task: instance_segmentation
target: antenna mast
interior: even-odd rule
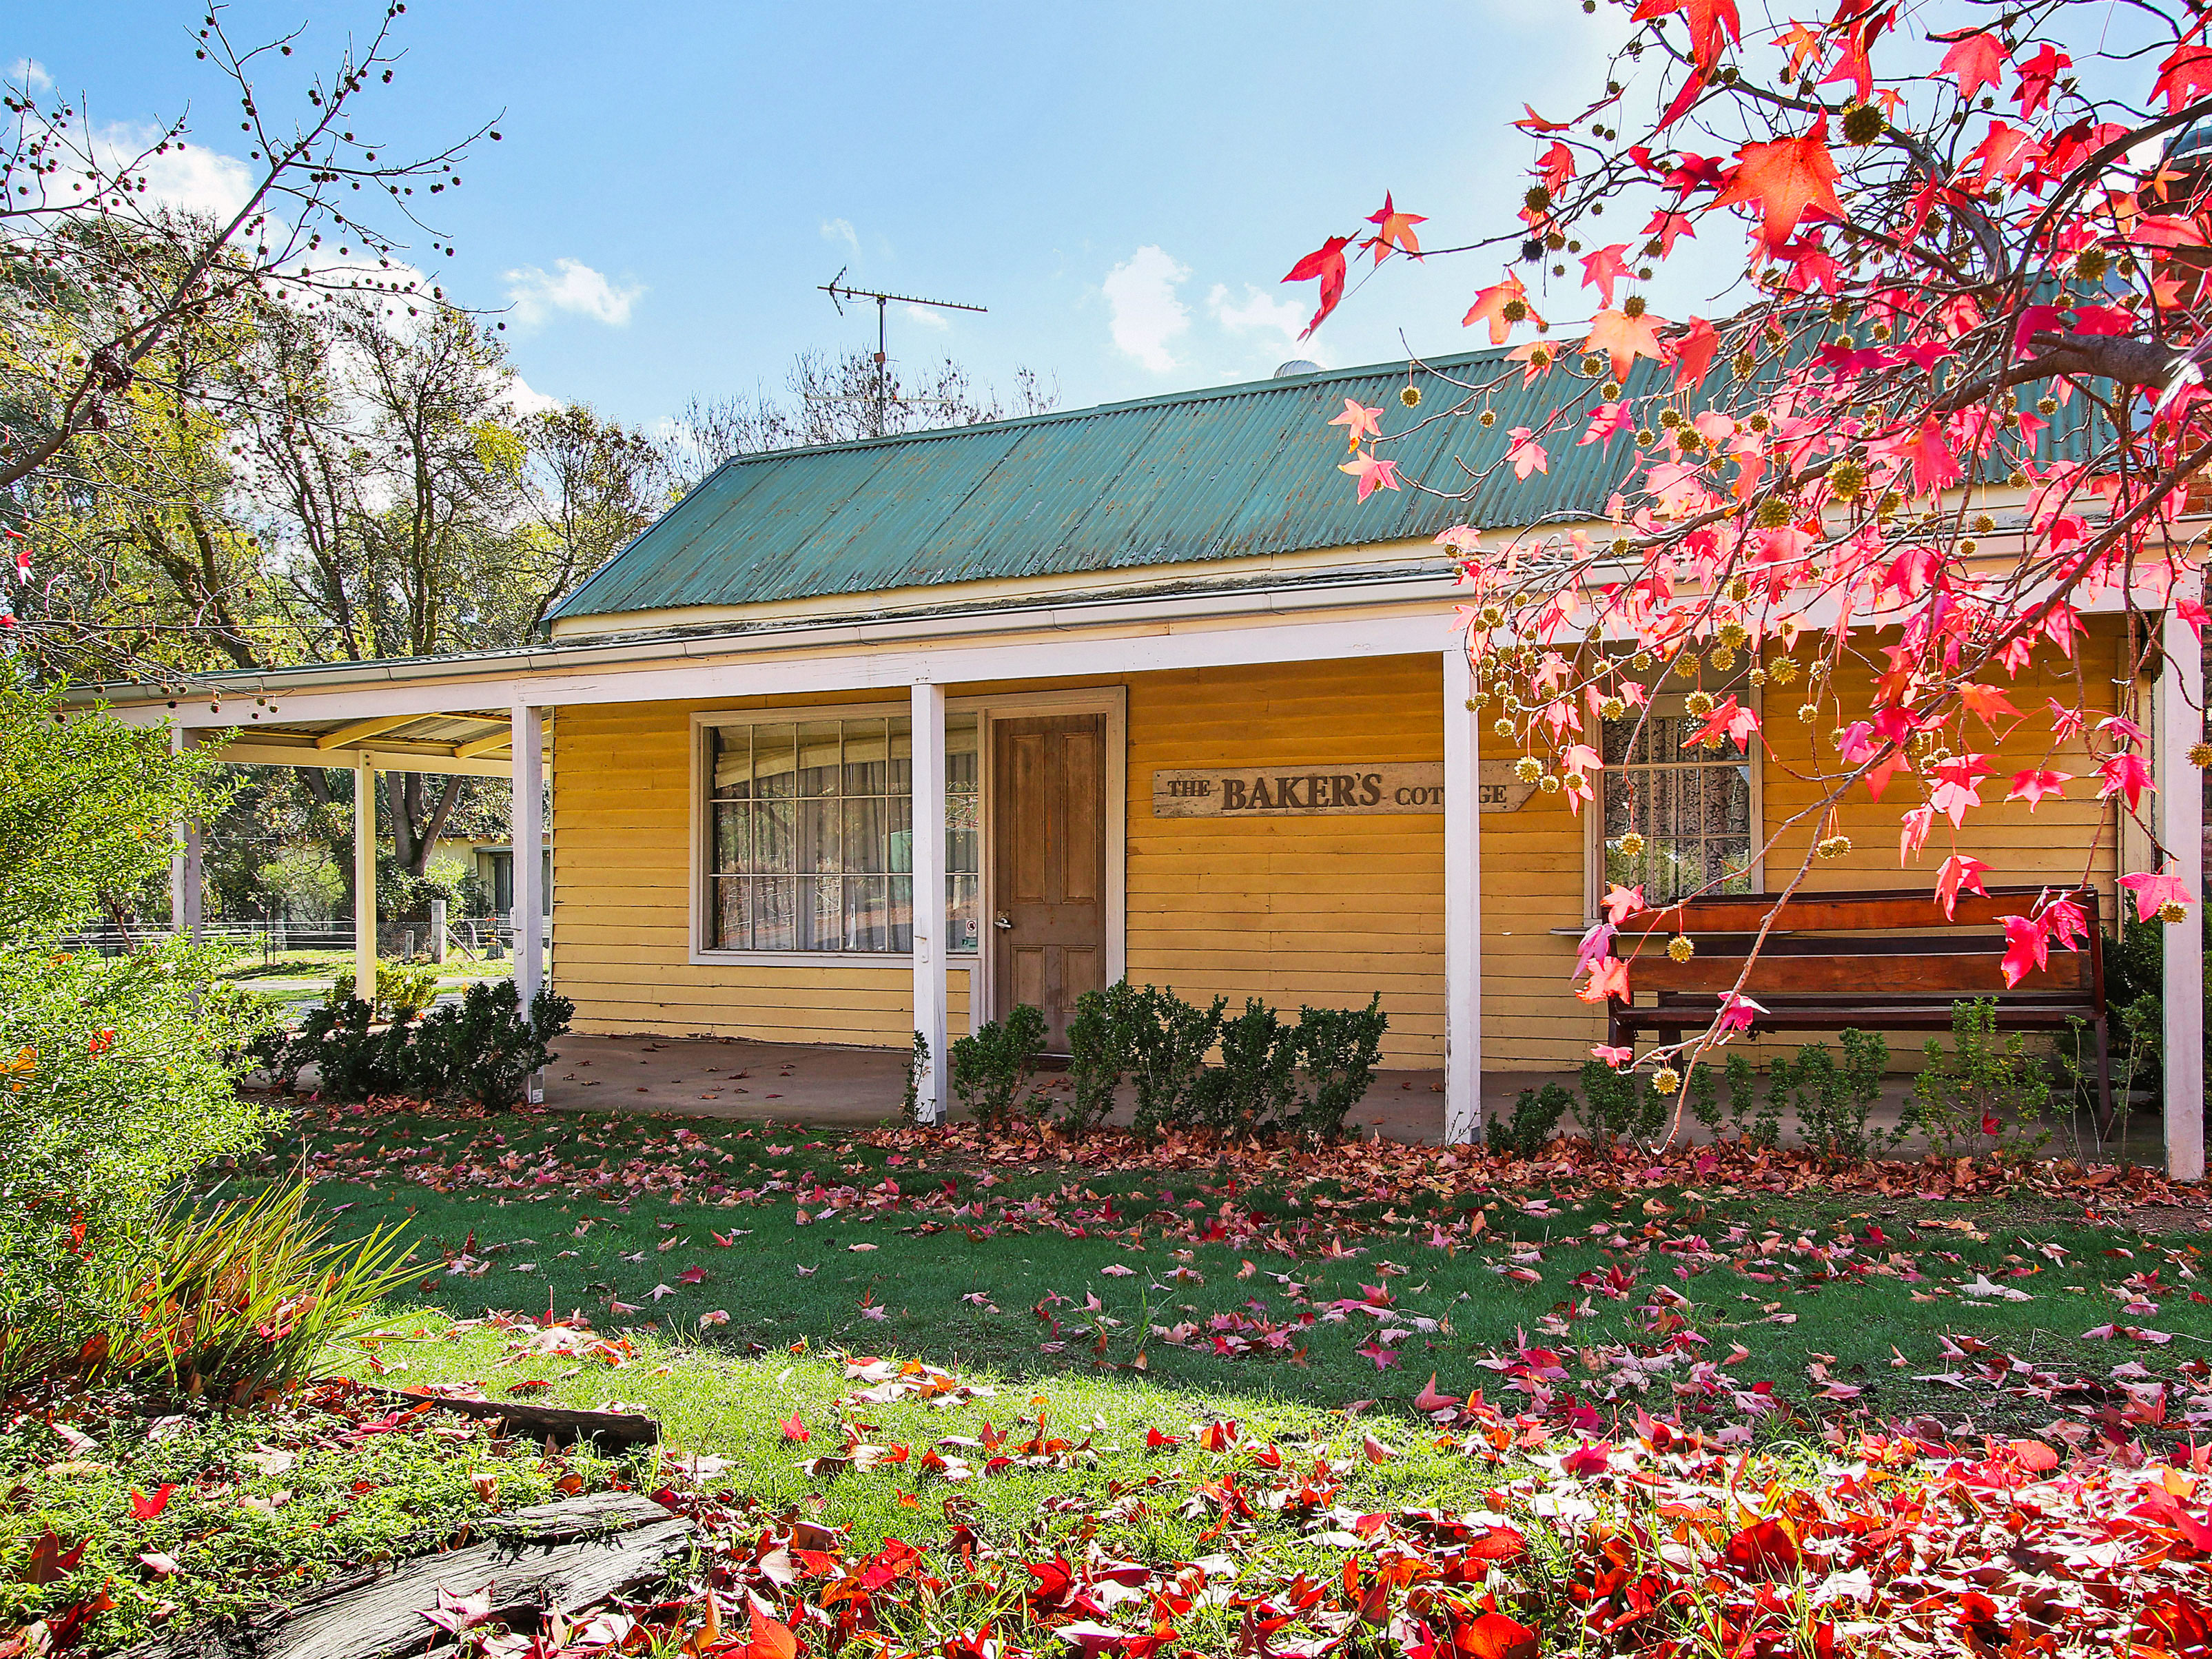
[[[846,266],[827,284],[820,285],[820,290],[830,295],[840,314],[843,315],[843,300],[874,300],[878,312],[878,346],[874,356],[877,372],[875,436],[881,437],[887,430],[887,374],[886,317],[888,302],[895,301],[908,304],[979,313],[987,313],[988,307],[887,292],[860,289],[844,283]]]

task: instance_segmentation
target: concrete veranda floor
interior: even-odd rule
[[[897,1116],[904,1088],[904,1054],[891,1050],[765,1043],[737,1039],[568,1036],[559,1040],[544,1075],[545,1106],[556,1111],[665,1114],[736,1121],[794,1121],[819,1125],[872,1125]],[[1413,1142],[1438,1142],[1443,1137],[1443,1093],[1441,1072],[1382,1071],[1349,1121],[1359,1133]],[[1483,1092],[1484,1119],[1510,1115],[1517,1093],[1547,1081],[1576,1082],[1571,1074],[1531,1071],[1486,1073]],[[2054,1120],[2051,1154],[2103,1162],[2124,1149],[2100,1146],[2086,1114],[2071,1124]],[[2160,1139],[2157,1119],[2139,1112],[2130,1127],[2129,1161],[2157,1160]],[[1872,1127],[1893,1127],[1910,1094],[1910,1078],[1895,1076],[1869,1116]],[[1706,1139],[1698,1125],[1685,1121],[1686,1139]]]

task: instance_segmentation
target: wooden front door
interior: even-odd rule
[[[1105,986],[1106,741],[1104,715],[1096,714],[994,721],[994,913],[992,920],[995,1014],[1002,1016],[1020,1003],[1037,1006],[1046,1017],[1050,1052],[1067,1053],[1066,1025],[1079,995]]]

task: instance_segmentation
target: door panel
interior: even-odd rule
[[[1066,1053],[1066,1026],[1078,996],[1104,985],[1106,754],[1104,716],[1087,714],[995,720],[993,833],[995,911],[993,921],[997,1017],[1025,1002],[1045,1015],[1050,1052]]]

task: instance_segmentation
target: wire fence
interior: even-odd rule
[[[199,936],[204,942],[228,948],[240,956],[259,955],[265,962],[292,954],[353,951],[356,931],[350,919],[331,921],[210,921],[202,925]],[[515,931],[511,915],[450,918],[448,947],[477,957],[509,956],[514,948]],[[167,921],[149,921],[125,930],[111,923],[73,934],[65,942],[73,948],[110,956],[125,952],[170,932]],[[432,951],[428,928],[386,922],[377,925],[380,955],[411,955]],[[550,919],[540,919],[540,940],[550,944]]]

